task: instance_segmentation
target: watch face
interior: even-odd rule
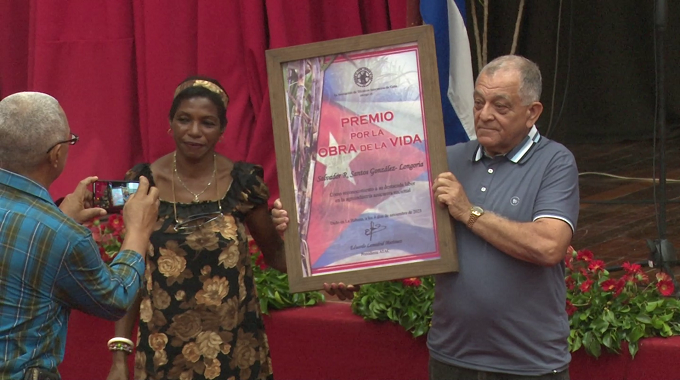
[[[473,206],[471,212],[473,214],[477,216],[481,216],[484,212],[482,208],[478,206]]]

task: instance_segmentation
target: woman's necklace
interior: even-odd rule
[[[177,170],[176,163],[176,150],[173,155],[173,170],[175,175],[176,175],[179,182],[185,190],[192,194],[194,198],[193,200],[194,204],[199,202],[199,198],[210,186],[214,180],[216,176],[216,153],[214,153],[213,158],[213,172],[211,178],[203,190],[198,193],[195,193],[188,188],[184,183],[181,178]]]

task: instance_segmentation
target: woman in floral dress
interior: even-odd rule
[[[242,162],[234,162],[214,151],[225,129],[228,97],[217,81],[207,78],[193,77],[182,82],[176,90],[169,117],[171,126],[168,132],[175,140],[176,150],[149,164],[138,164],[125,175],[131,179],[144,175],[159,189],[161,204],[156,228],[151,237],[146,259],[145,286],[139,297],[139,307],[133,306],[126,317],[116,323],[115,336],[129,339],[134,326],[138,320],[137,346],[135,356],[135,379],[194,379],[271,379],[272,371],[268,345],[255,288],[247,241],[246,227],[262,250],[267,264],[282,271],[286,271],[282,241],[272,222],[267,206],[268,193],[260,166]],[[126,351],[113,351],[113,363],[108,380],[128,379]]]

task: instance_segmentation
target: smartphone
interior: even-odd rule
[[[120,213],[122,210],[129,197],[137,191],[139,185],[139,181],[126,181],[104,180],[98,180],[92,184],[93,200],[93,206],[103,208],[109,213]]]

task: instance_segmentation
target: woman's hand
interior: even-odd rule
[[[336,296],[341,300],[349,299],[349,300],[353,299],[355,292],[359,291],[360,287],[352,285],[346,285],[343,283],[334,283],[330,284],[324,283],[324,289],[330,296]],[[277,231],[284,233],[288,226],[289,220],[287,211],[283,209],[282,203],[280,199],[276,199],[271,210],[272,221],[273,221]]]
[[[273,205],[271,212],[272,220],[274,224],[276,229],[279,233],[283,233],[287,229],[289,221],[288,215],[287,211],[283,209],[282,203],[280,199],[276,199]]]
[[[347,299],[352,300],[354,297],[354,293],[360,290],[360,285],[346,285],[343,283],[337,283],[339,284],[334,283],[330,284],[324,283],[324,290],[332,296],[334,295],[338,297],[338,299],[343,300]]]

